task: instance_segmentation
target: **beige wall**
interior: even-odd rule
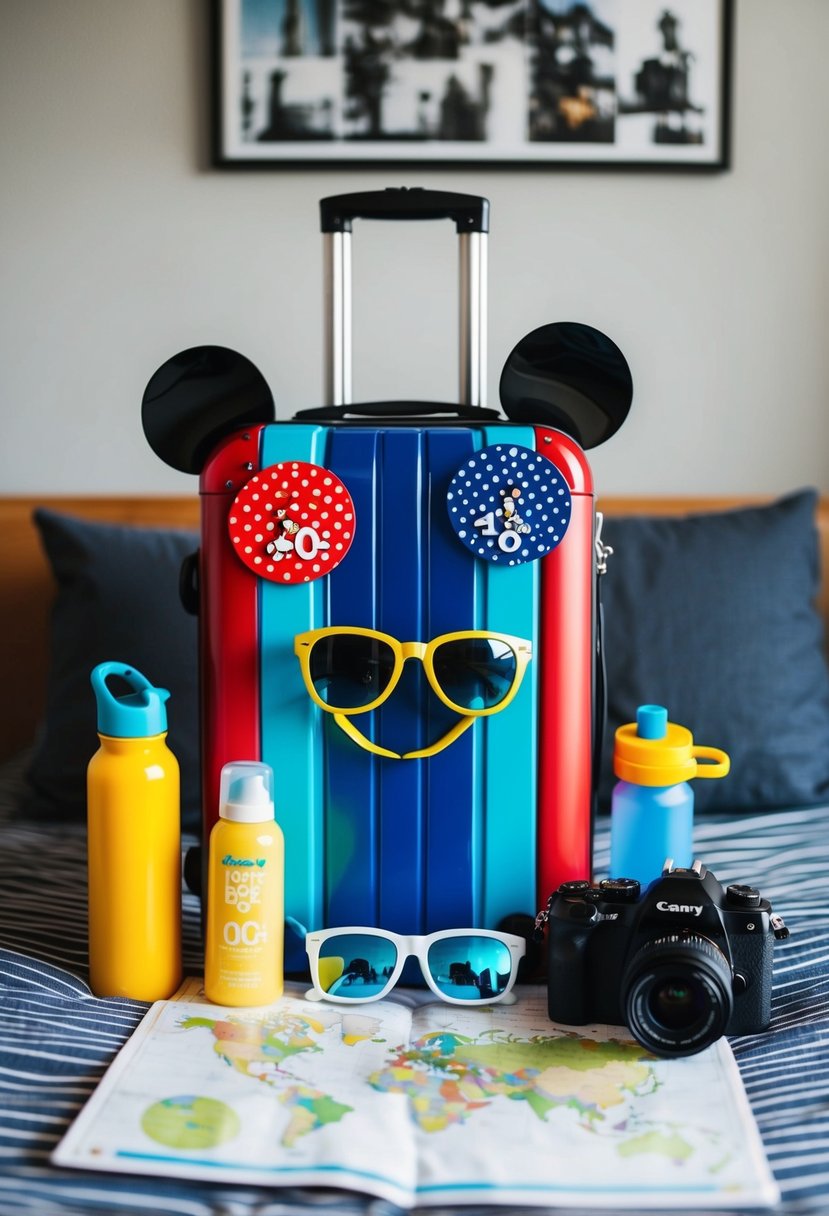
[[[629,357],[636,387],[633,411],[622,433],[592,457],[599,487],[607,493],[777,492],[809,482],[829,492],[829,83],[829,0],[738,0],[732,171],[725,174],[471,171],[464,172],[212,171],[208,166],[207,0],[0,0],[0,387],[0,492],[189,492],[196,480],[165,468],[145,446],[138,417],[143,386],[158,363],[180,348],[208,341],[236,347],[258,363],[273,387],[281,418],[321,395],[321,250],[316,204],[323,194],[385,185],[424,184],[487,194],[493,204],[490,255],[490,399],[495,401],[501,364],[518,337],[546,321],[578,319],[609,332]],[[355,237],[355,395],[440,396],[454,391],[454,241],[450,225],[428,225],[407,230],[363,225]]]

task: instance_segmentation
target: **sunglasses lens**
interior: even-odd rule
[[[336,634],[316,641],[311,651],[309,662],[312,683],[321,700],[333,710],[355,710],[369,705],[386,691],[394,668],[394,652],[385,641],[360,635]]]
[[[509,948],[499,939],[471,934],[440,939],[431,945],[428,952],[428,965],[432,980],[444,996],[472,1002],[488,1000],[503,994],[509,985],[512,969],[512,958]]]
[[[435,649],[433,663],[436,680],[446,697],[456,705],[468,711],[494,708],[505,699],[513,685],[517,671],[517,658],[509,644],[494,638],[470,638],[444,642]]]
[[[393,942],[370,934],[348,933],[327,938],[321,945],[318,966],[320,987],[329,995],[359,1001],[375,996],[387,988],[397,960],[397,949]]]

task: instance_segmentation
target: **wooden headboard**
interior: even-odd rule
[[[0,497],[0,686],[5,690],[0,702],[0,760],[14,755],[31,741],[43,710],[48,666],[48,624],[54,584],[32,520],[32,510],[39,505],[84,518],[135,526],[198,529],[199,507],[198,497],[103,498],[105,497]],[[722,510],[770,500],[760,496],[749,498],[644,498],[610,497],[599,499],[597,505],[607,516],[645,514],[680,515],[695,511]],[[820,500],[817,516],[821,545],[822,570],[829,571],[829,498]],[[822,584],[819,606],[825,621],[829,621],[829,577]]]

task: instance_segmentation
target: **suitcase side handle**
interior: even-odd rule
[[[353,219],[394,220],[421,220],[450,219],[454,221],[458,232],[489,232],[489,201],[484,197],[415,187],[403,187],[352,193],[327,197],[320,201],[321,233],[351,232]]]
[[[179,598],[184,609],[189,615],[198,616],[200,595],[199,588],[199,549],[185,556],[182,562],[179,574]]]
[[[447,414],[460,419],[477,421],[498,420],[502,417],[496,409],[430,401],[377,401],[354,404],[330,405],[305,409],[294,414],[295,420],[340,421],[352,416],[375,418],[415,418],[426,415]]]

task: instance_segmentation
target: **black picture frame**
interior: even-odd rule
[[[254,0],[213,0],[213,148],[216,168],[466,168],[622,168],[721,171],[730,167],[730,87],[734,0]]]

